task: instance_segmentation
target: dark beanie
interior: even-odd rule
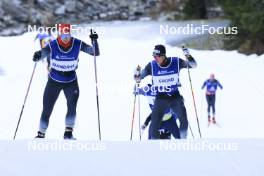
[[[165,56],[166,54],[166,49],[164,45],[157,45],[154,47],[154,51],[155,50],[159,51],[159,55],[157,52],[157,55],[161,56]]]

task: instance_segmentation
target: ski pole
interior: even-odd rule
[[[189,129],[190,131],[193,139],[194,139],[194,135],[191,127],[189,121],[188,122]]]
[[[16,136],[19,126],[23,112],[25,105],[29,92],[33,78],[35,71],[37,63],[38,62],[35,62],[32,74],[31,75],[31,76],[28,87],[26,93],[23,104],[21,110],[19,118],[17,124],[15,132],[13,138],[14,141],[16,137]]]
[[[193,103],[195,111],[195,114],[197,122],[199,132],[200,138],[202,138],[201,133],[199,121],[198,117],[196,104],[194,94],[192,83],[190,72],[189,65],[187,57],[186,56],[187,66],[188,74],[190,85],[192,96]],[[182,48],[183,51],[186,49],[183,45]]]
[[[98,87],[97,72],[97,66],[95,52],[95,44],[93,42],[92,40],[93,49],[94,63],[95,77],[96,89],[96,93],[97,109],[98,124],[99,140],[101,140],[101,135],[100,120],[100,115],[99,102],[99,98]],[[93,33],[92,28],[90,31],[92,35]]]
[[[131,125],[131,129],[130,142],[132,139],[133,135],[133,131],[134,121],[135,111],[136,97],[137,93],[136,92],[136,84],[134,90],[135,88],[135,92],[133,106],[132,120]]]
[[[201,101],[201,105],[200,108],[201,106],[200,117],[204,118],[203,117],[203,100],[204,96],[203,98],[203,92],[201,90],[201,96],[200,97]]]
[[[138,121],[139,129],[139,138],[141,142],[141,125],[140,121],[141,123],[140,112],[140,95],[138,95],[138,116],[139,120],[138,118],[139,122]],[[139,82],[137,85],[137,90],[139,87]]]

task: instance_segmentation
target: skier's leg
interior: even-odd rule
[[[213,117],[215,117],[215,99],[216,101],[215,95],[212,95],[212,107],[213,113]]]
[[[149,126],[148,135],[148,139],[151,139],[151,135],[150,132],[151,134],[150,128]]]
[[[165,132],[161,132],[160,135],[160,139],[166,139],[170,140],[171,138],[171,133],[167,131],[163,131]]]
[[[182,96],[180,96],[173,100],[173,101],[171,105],[171,108],[174,114],[177,115],[178,118],[180,122],[180,129],[179,127],[180,134],[180,138],[182,139],[187,138],[188,126],[187,114],[186,109],[184,105],[184,100]]]
[[[209,115],[210,117],[211,110],[211,108],[213,113],[213,96],[212,95],[208,95],[209,111]]]
[[[153,109],[151,117],[151,123],[149,128],[150,136],[151,134],[151,139],[159,139],[159,132],[158,130],[160,129],[162,118],[166,109],[169,107],[169,100],[160,98],[156,98],[155,100]]]
[[[170,131],[170,132],[173,136],[175,139],[180,139],[180,134],[178,126],[175,119],[173,117],[168,120],[163,122],[163,126],[166,130]]]
[[[60,83],[57,83],[50,78],[49,79],[46,85],[43,97],[43,108],[40,120],[39,129],[39,130],[41,133],[45,133],[47,128],[48,128],[49,123],[49,119],[51,115],[53,109],[56,101],[58,97],[61,90]]]
[[[207,107],[208,118],[210,118],[210,99],[209,95],[206,95]]]
[[[211,98],[211,102],[213,114],[213,118],[212,119],[213,123],[216,123],[215,116],[215,95],[212,95]]]
[[[73,128],[75,123],[76,113],[77,102],[79,97],[79,88],[77,80],[76,80],[72,82],[67,84],[64,88],[63,90],[67,101],[67,112],[65,120],[65,126],[69,128]]]

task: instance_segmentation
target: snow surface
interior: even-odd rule
[[[0,138],[1,148],[0,171],[1,175],[19,175],[26,170],[27,175],[83,175],[87,172],[95,175],[100,170],[101,175],[170,175],[174,174],[199,175],[223,175],[226,168],[233,175],[262,175],[260,164],[256,159],[262,159],[263,139],[251,139],[253,138],[264,138],[263,121],[264,109],[264,84],[262,77],[264,73],[264,55],[260,56],[252,55],[246,56],[235,51],[202,51],[189,49],[199,66],[195,69],[191,70],[191,74],[203,139],[211,141],[223,141],[227,138],[232,138],[239,141],[243,149],[236,152],[199,152],[195,151],[185,152],[178,150],[171,152],[157,152],[159,144],[155,142],[146,141],[147,131],[143,133],[143,142],[123,142],[129,140],[132,114],[133,92],[134,83],[133,78],[134,68],[138,65],[145,66],[152,58],[152,49],[157,43],[165,44],[167,40],[157,34],[158,29],[151,24],[140,25],[136,23],[105,23],[106,32],[101,34],[99,40],[101,54],[97,59],[102,140],[106,142],[107,148],[106,152],[80,152],[75,150],[56,152],[49,150],[45,152],[28,152],[27,144],[36,134],[42,107],[42,97],[47,79],[46,62],[38,63],[17,136],[18,141],[11,142],[22,106],[28,84],[33,69],[32,54],[39,49],[38,42],[34,42],[35,33],[27,33],[21,36],[11,37],[0,37],[1,54],[0,59]],[[93,57],[81,52],[79,66],[77,71],[80,90],[80,94],[77,111],[77,122],[74,134],[81,143],[98,140],[97,118],[94,75]],[[210,73],[214,73],[223,86],[224,90],[218,90],[216,104],[216,117],[221,127],[212,126],[208,128],[207,123],[206,104],[204,92],[201,88],[203,81],[208,78]],[[48,142],[61,139],[64,131],[64,120],[66,112],[66,101],[62,92],[55,106],[50,120],[50,124],[46,137]],[[196,139],[199,138],[188,77],[187,70],[182,70],[180,78],[182,85],[180,92],[184,97],[190,124]],[[150,112],[146,98],[141,97],[141,124]],[[167,56],[183,56],[180,48],[167,45]],[[133,140],[139,140],[138,117],[136,111]],[[89,36],[81,35],[76,37],[90,43]],[[150,77],[141,83],[144,84],[150,82]],[[175,37],[177,41],[177,36],[169,36],[170,40]],[[47,171],[41,171],[45,167]],[[191,134],[188,139],[192,140]]]
[[[148,175],[153,176],[190,175],[212,176],[210,175],[221,176],[226,175],[230,176],[234,175],[245,176],[262,176],[264,172],[262,163],[264,156],[262,151],[264,146],[263,140],[255,139],[248,140],[244,139],[236,140],[238,139],[226,140],[221,139],[219,140],[191,140],[187,141],[183,140],[179,141],[141,141],[124,142],[118,141],[106,142],[84,141],[43,140],[27,140],[7,141],[0,141],[0,148],[1,152],[0,163],[0,174],[6,176],[27,175],[32,176],[36,175],[43,176],[67,175],[71,176],[76,175],[91,175],[95,176],[99,175],[118,176],[136,176],[134,175],[144,176]]]

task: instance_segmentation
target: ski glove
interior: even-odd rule
[[[98,39],[98,35],[95,31],[91,30],[90,39],[93,41]]]
[[[140,83],[141,80],[140,75],[141,67],[139,66],[138,65],[134,72],[134,80],[137,82],[135,83]]]
[[[145,124],[141,126],[141,130],[145,130],[146,126]]]
[[[34,53],[33,60],[35,62],[36,62],[40,60],[41,58],[41,51],[37,51]]]
[[[182,48],[183,52],[186,58],[187,56],[187,59],[190,55],[190,52],[187,48],[183,47]]]

